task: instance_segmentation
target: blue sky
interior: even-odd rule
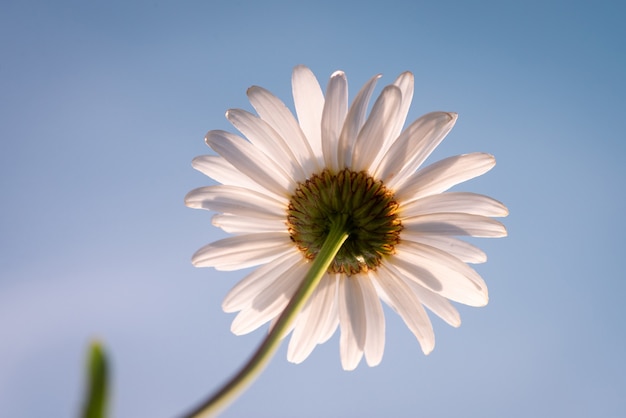
[[[463,323],[457,330],[434,318],[437,343],[433,353],[424,357],[417,342],[398,317],[387,309],[387,344],[381,365],[349,372],[341,370],[337,334],[300,365],[288,364],[284,345],[263,375],[223,416],[320,417],[434,417],[623,416],[626,405],[624,274],[621,267],[626,212],[623,116],[626,110],[626,7],[619,1],[337,2],[309,2],[11,1],[2,3],[0,17],[0,182],[2,189],[0,233],[0,417],[74,416],[81,401],[86,346],[92,337],[103,339],[113,362],[113,417],[171,417],[182,413],[225,380],[244,362],[265,334],[263,330],[238,338],[228,331],[233,315],[221,312],[221,299],[246,271],[224,273],[192,267],[189,260],[196,248],[225,235],[211,226],[209,214],[184,207],[185,193],[209,181],[190,167],[192,157],[209,152],[202,139],[209,129],[233,130],[223,116],[227,108],[249,109],[244,90],[254,84],[266,87],[292,106],[290,76],[295,64],[309,65],[323,85],[336,68],[346,71],[353,95],[371,75],[383,73],[382,86],[407,69],[416,75],[416,90],[409,120],[434,109],[459,112],[456,127],[428,161],[477,150],[494,154],[499,164],[489,173],[458,188],[494,196],[509,206],[507,239],[476,241],[488,254],[489,262],[476,268],[489,284],[490,304],[481,309],[459,306]]]

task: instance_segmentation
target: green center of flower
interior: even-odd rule
[[[365,172],[355,172],[345,169],[336,174],[328,170],[313,176],[298,187],[290,200],[288,208],[288,227],[291,238],[308,259],[314,259],[322,246],[328,234],[331,224],[341,218],[345,220],[346,232],[350,235],[339,251],[329,268],[329,272],[351,275],[374,269],[380,264],[383,256],[393,254],[395,245],[399,242],[399,234],[403,227],[397,215],[399,205],[391,192],[384,186],[382,182],[371,177]]]

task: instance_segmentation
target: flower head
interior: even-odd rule
[[[228,110],[226,116],[242,136],[223,131],[209,131],[205,141],[218,155],[199,156],[193,160],[193,167],[222,184],[195,189],[186,196],[186,205],[218,212],[211,222],[234,236],[211,243],[194,253],[193,265],[231,271],[259,265],[227,294],[222,307],[227,312],[238,312],[230,329],[237,335],[248,333],[277,318],[291,299],[324,241],[332,223],[341,219],[349,236],[293,324],[287,359],[298,364],[341,327],[340,352],[343,369],[353,370],[364,356],[371,367],[382,360],[385,337],[385,323],[381,300],[396,311],[416,337],[425,355],[434,349],[434,333],[425,307],[452,326],[460,326],[460,316],[450,301],[479,307],[488,303],[487,287],[480,275],[466,263],[483,263],[487,258],[481,250],[456,236],[499,237],[507,235],[503,224],[491,218],[509,214],[505,206],[487,196],[446,190],[488,171],[496,164],[493,156],[482,153],[459,155],[422,167],[425,160],[452,128],[458,116],[454,113],[434,112],[422,116],[402,130],[413,95],[413,75],[406,71],[381,92],[367,115],[368,104],[379,75],[366,82],[349,107],[347,79],[342,71],[335,72],[329,80],[325,97],[312,71],[301,65],[293,70],[292,84],[297,119],[279,99],[261,87],[250,87],[248,97],[258,116],[241,109]]]

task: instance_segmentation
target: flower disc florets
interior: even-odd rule
[[[394,253],[394,246],[398,244],[402,225],[397,215],[399,205],[394,199],[394,195],[383,185],[382,181],[374,179],[365,172],[353,172],[347,168],[335,174],[328,170],[312,176],[297,188],[290,200],[288,208],[288,225],[291,238],[308,259],[314,259],[322,246],[333,222],[341,218],[345,219],[349,236],[329,268],[330,272],[352,275],[374,269],[380,264],[383,257]]]

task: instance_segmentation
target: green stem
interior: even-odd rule
[[[279,346],[282,338],[306,302],[309,298],[334,259],[340,248],[348,237],[346,230],[346,216],[339,216],[332,224],[328,235],[322,247],[313,262],[302,283],[270,332],[255,353],[241,371],[237,374],[217,392],[193,410],[184,416],[185,418],[214,416],[226,407],[251,384],[269,362],[271,358]]]
[[[107,416],[108,369],[107,363],[107,359],[105,355],[104,350],[99,342],[93,341],[89,350],[88,367],[88,389],[81,417],[84,418],[103,418]]]

